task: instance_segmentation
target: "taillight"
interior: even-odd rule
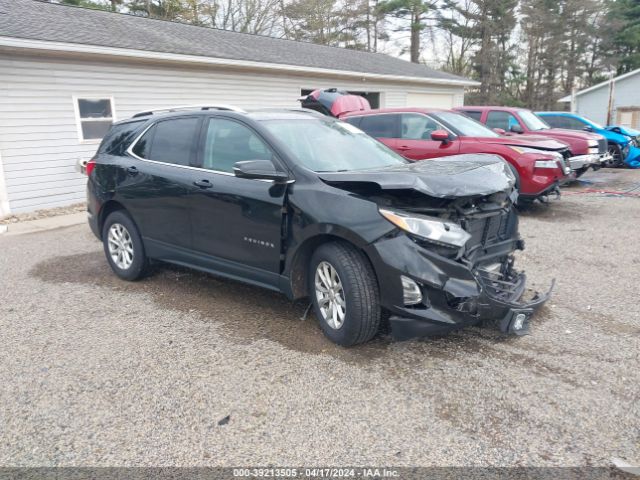
[[[86,165],[85,170],[87,176],[88,178],[91,174],[96,165],[96,160],[94,159],[92,159],[88,161]]]

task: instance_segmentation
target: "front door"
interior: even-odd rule
[[[275,160],[271,149],[256,132],[238,121],[220,117],[210,117],[205,122],[200,150],[200,186],[190,198],[193,239],[193,249],[211,262],[211,268],[228,274],[252,278],[258,283],[275,285],[280,271],[283,211],[286,186],[269,181],[238,178],[233,175],[233,167],[236,162],[250,160]]]
[[[120,160],[121,174],[116,193],[132,216],[138,227],[148,249],[152,249],[149,253],[164,259],[165,255],[155,251],[167,247],[191,248],[191,238],[188,197],[194,188],[194,164],[196,156],[200,118],[193,116],[175,118],[159,121],[146,131],[134,145],[129,155]]]

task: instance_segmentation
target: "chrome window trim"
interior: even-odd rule
[[[147,131],[160,122],[156,121],[144,129],[134,140],[127,149],[126,153],[137,160],[154,164],[199,171],[238,178],[234,173],[227,172],[185,165],[175,164],[143,158],[135,154],[133,151],[138,142],[147,132]],[[242,178],[242,180],[255,180],[263,182],[275,182],[274,180],[262,179],[252,179]],[[290,179],[285,183],[294,183],[295,179]]]

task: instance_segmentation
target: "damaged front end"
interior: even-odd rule
[[[469,168],[471,159],[466,156],[442,160],[450,165],[430,165],[434,160],[422,162],[410,188],[402,188],[402,179],[364,174],[360,182],[350,181],[339,184],[336,178],[324,180],[375,202],[382,216],[398,227],[369,246],[368,254],[380,280],[382,305],[391,312],[390,321],[393,337],[401,339],[444,333],[467,326],[483,323],[495,324],[503,333],[522,335],[528,333],[533,313],[548,299],[551,289],[545,294],[531,293],[526,290],[526,275],[514,268],[514,252],[525,247],[518,233],[518,219],[514,204],[517,197],[513,188],[513,179],[508,168],[501,169],[503,162],[495,157],[486,158],[474,168]]]

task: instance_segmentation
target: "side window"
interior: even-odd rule
[[[479,122],[481,121],[482,113],[481,111],[464,111],[462,112],[471,118]]]
[[[142,158],[176,165],[189,166],[192,162],[196,149],[199,118],[195,117],[187,117],[164,120],[157,123],[143,135],[133,148],[133,153]]]
[[[500,111],[492,111],[488,113],[486,126],[492,129],[495,128],[500,128],[506,131],[510,131],[512,126],[520,125],[518,121],[515,116],[508,112]]]
[[[438,130],[445,128],[427,116],[415,114],[403,114],[401,117],[401,138],[405,139],[422,140],[431,140],[431,132]]]
[[[362,119],[362,117],[348,117],[342,120],[353,125],[357,127],[359,127],[359,125]]]
[[[161,121],[156,124],[154,137],[151,146],[150,159],[157,161],[173,164],[187,166],[190,164],[196,149],[197,140],[196,136],[199,119],[195,117],[188,118],[180,118]]]
[[[103,140],[98,150],[98,153],[105,153],[117,155],[121,155],[128,144],[133,138],[136,131],[146,121],[142,120],[140,121],[135,121],[113,125]]]
[[[150,159],[150,149],[153,139],[156,127],[155,125],[146,131],[142,137],[137,141],[132,150],[134,154],[141,158],[146,159]]]
[[[568,125],[564,128],[567,128],[577,130],[582,130],[586,125],[586,123],[582,122],[582,121],[575,118],[569,117],[565,117],[565,124]]]
[[[207,127],[203,158],[203,168],[218,171],[231,173],[236,162],[252,160],[273,160],[274,155],[269,147],[249,128],[235,121],[219,118],[211,118]]]
[[[384,115],[367,115],[362,118],[359,128],[364,131],[369,135],[373,137],[390,138],[397,138],[397,127],[399,115],[386,114]]]
[[[540,117],[552,127],[555,128],[567,128],[567,126],[565,122],[563,117],[554,115],[543,115]]]

